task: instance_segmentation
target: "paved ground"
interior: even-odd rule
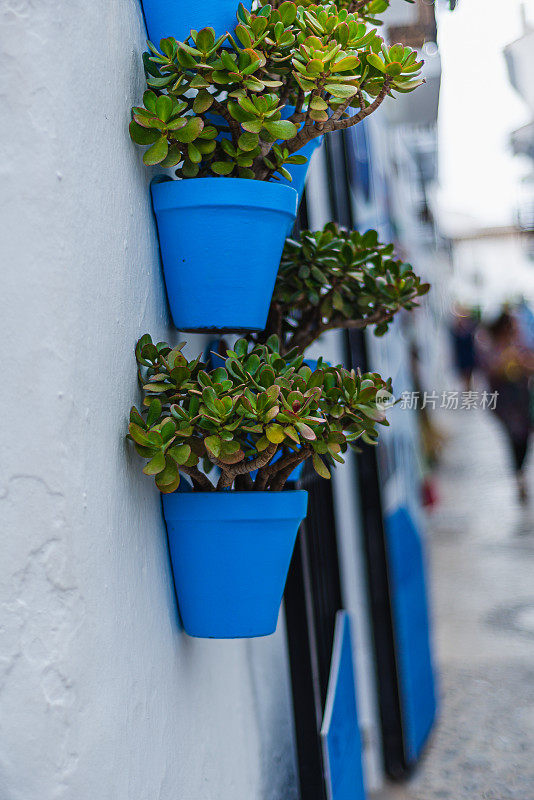
[[[406,785],[389,787],[379,800],[534,800],[534,440],[528,468],[531,502],[524,510],[518,505],[508,454],[497,422],[488,411],[449,411],[443,421],[450,435],[439,474],[440,504],[431,519],[430,552],[433,582],[432,588],[441,689],[441,718],[416,776]]]

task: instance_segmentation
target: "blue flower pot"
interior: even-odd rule
[[[235,178],[194,178],[152,184],[152,195],[158,230],[167,294],[175,327],[185,331],[243,331],[264,329],[287,230],[295,221],[298,200],[296,191],[289,186],[260,181]]]
[[[185,41],[192,29],[199,30],[205,27],[213,27],[217,36],[234,30],[237,23],[236,15],[238,6],[238,0],[142,0],[144,14],[149,40],[159,48],[160,40],[171,36],[181,41]],[[250,7],[250,3],[244,3],[245,7]]]
[[[270,635],[275,631],[284,588],[298,529],[307,509],[307,491],[269,492],[228,492],[193,492],[162,495],[163,511],[166,522],[177,597],[185,631],[192,636],[206,638],[244,638]]]

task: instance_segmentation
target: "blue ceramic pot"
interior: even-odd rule
[[[275,631],[288,570],[299,526],[306,513],[307,491],[267,492],[228,492],[196,492],[162,495],[163,509],[166,522],[177,597],[184,628],[188,635],[205,638],[244,638],[270,635]]]
[[[238,5],[237,0],[142,0],[143,9],[149,40],[158,47],[162,38],[173,37],[183,42],[189,35],[191,29],[199,30],[208,26],[214,28],[217,36],[222,35],[227,31],[231,32],[235,29],[237,22],[236,16]],[[251,2],[243,4],[249,8]]]
[[[289,186],[239,178],[194,178],[152,184],[152,195],[158,230],[167,293],[174,323],[178,329],[189,331],[240,331],[264,329],[287,230],[294,222],[297,210],[297,192]]]

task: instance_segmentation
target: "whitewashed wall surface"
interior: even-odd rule
[[[138,399],[132,346],[146,330],[159,338],[172,338],[147,187],[150,177],[127,133],[130,106],[140,100],[144,83],[140,60],[145,36],[141,12],[135,0],[0,0],[1,210],[3,372],[0,501],[2,552],[0,560],[0,799],[7,800],[291,800],[297,797],[284,631],[263,640],[218,642],[189,639],[179,628],[158,494],[124,439],[128,408]]]

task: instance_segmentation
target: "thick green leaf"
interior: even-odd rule
[[[250,48],[253,42],[249,31],[243,24],[240,24],[236,27],[235,31],[238,38],[245,48]]]
[[[328,109],[328,105],[325,100],[315,94],[311,99],[310,104],[311,108],[320,111],[325,111]]]
[[[234,162],[225,162],[219,161],[211,164],[211,170],[216,174],[224,176],[225,175],[229,175],[233,171],[234,167]]]
[[[288,120],[271,121],[267,120],[263,123],[263,127],[273,136],[279,139],[286,140],[294,138],[297,134],[298,130],[296,125]]]
[[[192,178],[198,176],[199,169],[199,165],[192,162],[186,159],[181,169],[182,175],[187,178]]]
[[[296,19],[297,15],[297,4],[292,2],[284,2],[278,7],[278,11],[281,20],[287,28],[294,23]]]
[[[176,426],[174,422],[169,419],[161,428],[161,435],[164,443],[167,444],[175,436],[176,430]]]
[[[402,93],[408,93],[414,90],[426,82],[423,80],[413,80],[409,81],[399,80],[394,81],[394,86],[396,90]]]
[[[338,60],[333,63],[330,67],[331,72],[336,73],[350,71],[354,70],[355,67],[359,65],[360,61],[356,56],[348,56]]]
[[[392,62],[402,62],[404,59],[404,48],[402,44],[394,44],[389,50],[389,57]]]
[[[143,145],[147,145],[152,144],[159,139],[161,134],[157,130],[148,128],[141,127],[138,123],[132,120],[129,126],[130,137],[136,144]]]
[[[402,64],[397,62],[393,62],[386,65],[386,74],[392,76],[397,76],[401,74],[402,70]]]
[[[211,435],[204,439],[204,443],[209,452],[216,458],[219,456],[221,448],[221,441],[220,437],[215,435]]]
[[[167,494],[171,493],[177,490],[180,484],[180,475],[177,471],[176,479],[170,483],[161,483],[161,475],[156,476],[155,480],[157,487],[162,493]]]
[[[185,464],[189,458],[191,454],[191,448],[189,444],[185,443],[184,444],[174,445],[167,450],[167,455],[171,457],[180,465]]]
[[[183,155],[181,151],[177,146],[171,145],[169,149],[168,153],[165,159],[160,163],[162,167],[168,168],[173,167],[180,163],[183,159]]]
[[[130,435],[134,441],[140,445],[147,446],[151,444],[150,440],[144,430],[135,423],[131,422],[129,426],[129,431]]]
[[[189,160],[195,164],[199,164],[202,160],[202,155],[197,146],[193,143],[189,143],[187,147],[187,152]]]
[[[197,95],[193,103],[193,111],[198,114],[204,112],[209,109],[212,105],[214,100],[213,96],[206,90],[201,90]]]
[[[133,108],[132,111],[133,119],[142,127],[159,130],[163,127],[161,120],[160,120],[149,112],[139,108]]]
[[[246,132],[242,134],[239,138],[238,143],[240,149],[246,151],[250,151],[257,147],[259,140],[258,134]]]
[[[146,422],[141,415],[133,405],[130,411],[130,422],[134,423],[140,427],[144,430],[146,430],[147,426]]]
[[[377,55],[373,53],[367,54],[367,60],[369,64],[379,70],[380,72],[385,73],[386,69],[386,66],[381,58]]]
[[[164,470],[157,475],[156,482],[157,486],[161,489],[175,483],[178,477],[178,468],[176,462],[170,458],[166,458]]]
[[[147,424],[150,428],[158,420],[162,412],[162,403],[158,398],[154,398],[156,399],[151,400],[147,417]]]
[[[212,49],[215,42],[215,33],[214,29],[210,27],[206,27],[199,31],[196,38],[196,46],[200,51],[204,53],[208,53]]]
[[[174,138],[183,143],[188,143],[193,141],[198,137],[204,126],[203,120],[199,117],[191,117],[184,127],[174,133]]]
[[[161,472],[165,469],[165,458],[164,453],[160,451],[147,463],[143,469],[143,472],[147,475],[153,475],[157,474]]]
[[[149,90],[144,92],[143,97],[143,102],[145,106],[148,110],[154,114],[157,114],[156,110],[157,96],[155,92]]]
[[[358,90],[357,87],[350,85],[346,85],[339,83],[341,84],[329,84],[325,85],[325,90],[330,93],[333,97],[345,99],[348,99],[356,95]]]
[[[313,453],[313,466],[316,472],[322,477],[329,480],[331,476],[330,472],[322,460],[317,453]]]
[[[156,103],[156,113],[159,119],[166,123],[170,119],[172,111],[172,102],[171,98],[167,95],[162,95],[157,98]]]
[[[285,434],[283,426],[273,423],[266,427],[265,432],[266,437],[270,442],[275,444],[279,444],[283,442],[285,438]]]
[[[312,441],[316,439],[316,435],[312,429],[305,423],[298,421],[295,424],[295,426],[301,435],[307,440]]]
[[[143,162],[147,165],[154,165],[163,161],[168,153],[168,144],[166,136],[162,136],[143,154]]]
[[[259,133],[263,126],[263,122],[259,119],[254,119],[241,122],[241,127],[245,130],[252,133]]]

